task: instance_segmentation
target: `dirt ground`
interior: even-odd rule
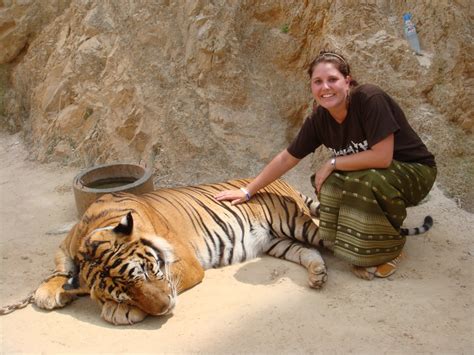
[[[474,247],[472,230],[474,215],[460,209],[435,186],[425,203],[409,210],[406,226],[417,226],[427,213],[433,216],[436,225],[425,235],[409,238],[406,247],[406,257],[398,272],[390,278],[368,282],[357,279],[350,272],[349,267],[326,252],[324,256],[329,270],[329,279],[323,290],[317,291],[306,287],[306,271],[298,265],[267,257],[221,269],[209,270],[201,284],[182,294],[173,315],[165,317],[150,317],[135,326],[112,326],[101,319],[99,306],[85,296],[64,309],[49,312],[30,306],[0,318],[0,353],[278,353],[438,353],[466,354],[474,352],[473,311],[473,265]],[[0,306],[11,304],[26,296],[52,271],[54,252],[76,218],[71,182],[76,170],[55,165],[43,165],[27,160],[28,155],[18,136],[0,134],[0,211],[1,239]],[[312,193],[306,179],[309,169],[306,161],[286,179],[306,193]]]

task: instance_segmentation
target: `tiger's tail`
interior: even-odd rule
[[[417,235],[425,233],[432,227],[434,222],[432,217],[428,215],[428,216],[425,217],[423,224],[421,227],[411,228],[400,228],[400,234],[404,236],[411,235]]]

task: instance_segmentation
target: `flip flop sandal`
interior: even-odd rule
[[[390,276],[394,274],[398,267],[400,263],[403,256],[401,253],[400,255],[391,261],[380,265],[376,267],[375,276],[381,278],[385,278]]]
[[[352,272],[359,278],[367,280],[371,280],[375,277],[384,278],[388,277],[394,274],[397,269],[400,262],[403,257],[403,254],[401,254],[391,261],[377,266],[370,267],[366,267],[352,266]]]

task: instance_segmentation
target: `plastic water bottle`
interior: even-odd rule
[[[416,28],[411,19],[412,19],[412,14],[410,13],[406,13],[403,15],[404,25],[404,30],[405,36],[411,47],[416,53],[417,54],[421,55],[421,51],[418,36],[416,30]]]

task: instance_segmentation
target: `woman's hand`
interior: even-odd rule
[[[242,203],[247,201],[247,197],[245,193],[241,190],[226,190],[221,192],[214,196],[214,198],[218,201],[231,201],[231,204],[234,205]]]
[[[268,185],[280,177],[286,172],[295,166],[300,160],[300,159],[293,157],[286,149],[281,152],[263,169],[261,173],[246,186],[243,189],[227,190],[217,193],[214,197],[217,201],[231,201],[232,206],[233,205],[239,204],[247,201],[261,189]]]
[[[329,175],[334,171],[334,166],[330,163],[332,162],[328,161],[322,165],[316,172],[315,177],[315,181],[316,189],[317,193],[319,193],[322,185]]]

